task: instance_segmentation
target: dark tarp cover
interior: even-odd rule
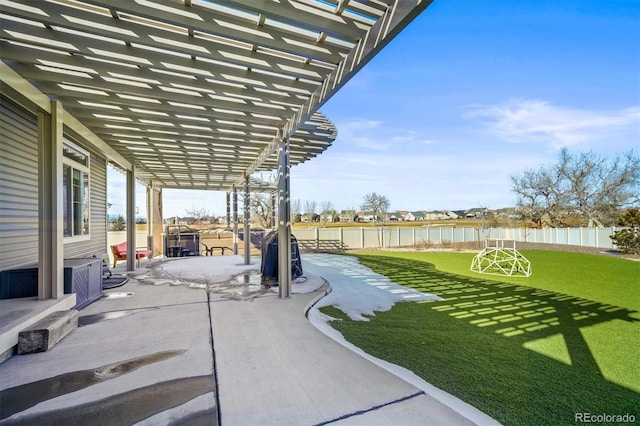
[[[270,231],[264,238],[262,244],[262,262],[261,266],[262,282],[278,283],[278,231]],[[292,234],[291,239],[291,277],[293,281],[304,274],[303,273],[300,255],[296,238]]]

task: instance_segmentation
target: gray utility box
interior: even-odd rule
[[[76,304],[75,309],[81,309],[102,296],[102,258],[81,258],[77,259],[64,259],[64,294],[76,293]],[[31,297],[36,297],[38,289],[38,266],[30,266],[25,268],[1,271],[0,276],[0,299],[5,299]]]
[[[64,259],[64,294],[76,293],[76,304],[75,309],[81,309],[102,296],[102,259],[96,258],[81,258],[77,259]]]

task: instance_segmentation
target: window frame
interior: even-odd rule
[[[64,243],[68,243],[89,240],[91,237],[91,213],[90,168],[91,156],[89,151],[64,138],[63,143],[63,150],[62,163],[63,171],[62,175],[63,197],[63,223],[62,230]],[[77,221],[75,217],[73,179],[74,171],[78,171],[82,174],[86,175],[86,182],[81,189],[85,196],[83,202],[86,207],[86,220],[87,226],[86,233],[76,234],[75,226]],[[65,154],[65,148],[72,150],[76,153],[86,158],[86,165],[79,162]],[[70,171],[69,175],[65,179],[65,169],[68,167]],[[71,230],[70,234],[66,234],[67,224]],[[83,224],[85,218],[83,215]]]

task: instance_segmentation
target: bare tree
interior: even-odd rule
[[[272,219],[274,215],[274,194],[273,190],[267,189],[265,184],[260,186],[264,187],[260,190],[251,191],[249,198],[249,213],[252,224],[262,228],[272,228]],[[277,175],[274,173],[261,174],[258,179],[272,188],[276,186],[277,180]]]
[[[291,201],[290,207],[290,211],[292,216],[298,215],[302,213],[302,203],[300,199],[296,199]]]
[[[320,205],[321,220],[322,220],[325,226],[328,218],[328,217],[332,217],[331,218],[332,223],[337,215],[337,214],[331,201],[323,201]]]
[[[304,213],[318,213],[316,212],[317,208],[317,202],[315,201],[305,201],[304,204]]]
[[[320,211],[322,212],[332,210],[334,210],[334,207],[332,202],[330,201],[324,201],[320,203]]]
[[[202,220],[205,218],[209,217],[209,213],[206,209],[194,206],[193,205],[190,209],[186,209],[185,211],[188,216],[193,218],[196,224],[201,224]]]
[[[365,195],[361,208],[363,212],[373,214],[374,220],[383,219],[389,207],[390,203],[387,197],[374,192]]]
[[[558,161],[552,165],[534,170],[527,169],[520,175],[511,175],[512,190],[518,195],[518,205],[526,216],[541,223],[546,222],[552,226],[562,225],[563,218],[576,213],[586,218],[591,226],[602,226],[614,223],[622,208],[637,206],[640,202],[640,157],[633,151],[617,155],[611,159],[599,155],[591,151],[573,155],[564,147],[560,152]]]
[[[272,215],[273,215],[272,196],[270,192],[252,192],[249,198],[249,204],[251,220],[258,226],[264,228],[270,228]]]
[[[536,171],[529,169],[525,170],[521,176],[511,176],[512,190],[518,194],[518,206],[525,217],[541,224],[543,221],[552,226],[557,226],[561,224],[564,210],[568,203],[567,195],[562,189],[562,184],[559,175],[551,170],[542,167]]]

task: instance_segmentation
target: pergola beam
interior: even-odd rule
[[[288,137],[290,165],[300,164],[327,150],[337,135],[334,125],[317,110],[419,12],[425,9],[431,0],[322,1],[318,0],[214,0],[202,1],[166,0],[142,1],[118,0],[26,0],[4,2],[0,34],[0,54],[4,66],[47,97],[60,99],[67,113],[110,148],[103,150],[126,170],[135,167],[139,178],[165,188],[201,188],[226,190],[257,171],[274,170],[278,165],[277,151],[281,138]],[[208,176],[203,175],[200,166],[207,161],[211,165]]]

